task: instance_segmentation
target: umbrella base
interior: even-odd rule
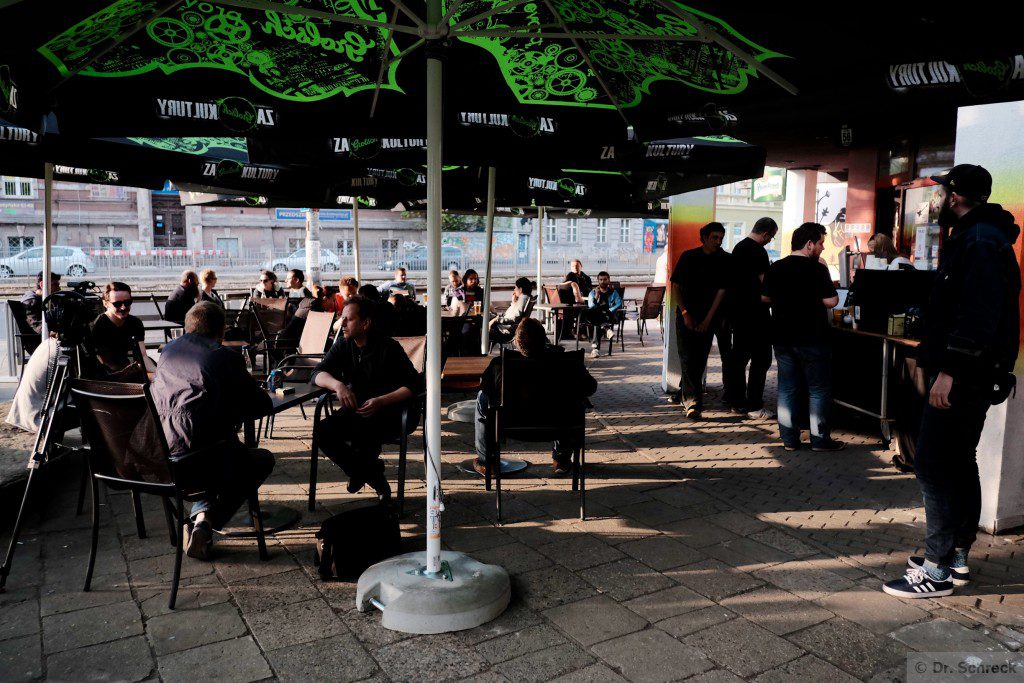
[[[435,576],[425,574],[426,553],[421,551],[397,556],[368,568],[360,577],[357,585],[356,606],[362,613],[375,606],[382,611],[382,626],[395,631],[418,634],[434,634],[469,629],[493,620],[507,608],[510,597],[510,579],[504,568],[496,565],[485,565],[462,553],[442,551],[442,572]]]

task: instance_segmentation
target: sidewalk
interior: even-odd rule
[[[371,496],[346,494],[340,469],[321,458],[317,513],[306,512],[309,425],[296,412],[278,418],[275,438],[265,443],[279,459],[261,499],[303,509],[302,523],[269,542],[272,561],[261,564],[253,541],[218,542],[213,564],[185,559],[177,611],[165,609],[173,558],[160,508],[146,501],[149,538],[138,540],[128,496],[110,494],[101,508],[100,549],[93,592],[80,592],[88,553],[90,514],[74,517],[78,463],[54,468],[17,556],[7,593],[0,595],[0,678],[7,680],[154,680],[513,681],[773,681],[904,680],[908,652],[997,651],[1016,658],[1024,638],[1024,566],[1018,558],[1022,536],[981,536],[972,556],[973,585],[948,599],[901,601],[880,593],[880,579],[901,576],[907,555],[921,550],[923,513],[916,481],[890,467],[874,433],[837,432],[850,446],[841,453],[786,452],[777,444],[775,424],[741,419],[719,411],[713,399],[702,423],[688,423],[657,389],[661,353],[655,328],[645,349],[628,333],[625,352],[587,362],[600,383],[587,434],[588,521],[578,521],[578,502],[566,479],[549,479],[550,449],[532,448],[507,454],[531,461],[527,475],[503,480],[504,526],[494,525],[494,499],[479,480],[455,469],[472,451],[471,425],[444,422],[445,546],[506,567],[513,579],[512,605],[499,619],[471,631],[435,636],[411,636],[384,630],[378,614],[354,611],[354,584],[320,582],[311,561],[312,535],[324,518]],[[424,490],[422,465],[411,456],[404,533],[409,551],[422,549]],[[710,367],[709,386],[720,387],[717,362]],[[386,452],[392,477],[397,454]],[[419,432],[409,452],[420,453]]]

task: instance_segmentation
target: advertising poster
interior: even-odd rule
[[[753,180],[751,186],[751,202],[780,202],[785,200],[786,188],[786,169],[782,168],[766,167],[764,177]]]
[[[645,219],[643,225],[643,249],[644,253],[655,253],[666,246],[667,242],[668,221],[660,219]]]

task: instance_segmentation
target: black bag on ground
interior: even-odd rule
[[[402,552],[400,531],[397,519],[392,514],[387,506],[373,505],[352,509],[335,515],[324,521],[319,531],[315,534],[316,540],[314,562],[322,579],[355,579],[370,566]]]

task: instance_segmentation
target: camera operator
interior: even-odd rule
[[[90,333],[90,343],[99,365],[98,370],[100,376],[108,376],[123,370],[130,364],[135,352],[137,342],[145,340],[145,330],[142,321],[130,313],[133,300],[130,286],[125,283],[115,281],[107,284],[102,295],[104,310],[92,323]]]
[[[44,274],[41,270],[37,275],[36,288],[25,293],[21,300],[25,308],[28,323],[37,334],[41,334],[43,317],[42,311],[43,295],[43,284]],[[58,272],[51,273],[50,294],[60,291],[60,284],[61,276]]]

